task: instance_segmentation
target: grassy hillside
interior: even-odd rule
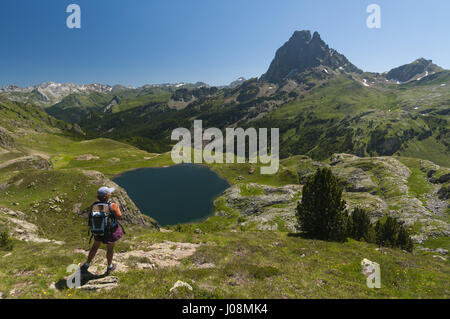
[[[324,76],[324,72],[308,74],[300,83],[289,82],[283,85],[263,83],[254,78],[233,89],[225,88],[187,103],[184,108],[178,109],[171,107],[167,95],[143,95],[153,99],[132,98],[112,107],[112,113],[94,113],[79,122],[91,138],[108,137],[135,145],[150,152],[165,152],[169,150],[171,131],[178,127],[192,127],[194,119],[202,119],[204,127],[217,127],[221,129],[232,126],[251,127],[279,127],[281,135],[281,156],[285,158],[294,155],[307,155],[317,160],[324,160],[334,153],[349,153],[361,156],[386,156],[396,155],[423,158],[445,166],[450,166],[450,138],[448,130],[450,94],[450,71],[440,71],[415,81],[402,84],[387,83],[382,76],[369,73],[357,74],[337,74]],[[93,110],[95,103],[87,102],[81,106],[76,106],[74,111],[84,113],[86,108]],[[63,115],[66,111],[65,107],[55,106]]]
[[[131,237],[120,245],[119,252],[129,250],[131,244],[136,248],[146,249],[149,245],[164,241],[193,243],[198,245],[195,253],[185,259],[176,267],[164,267],[148,270],[141,270],[131,267],[135,261],[131,257],[128,261],[131,268],[126,272],[118,272],[119,287],[109,291],[92,292],[78,289],[62,290],[50,288],[53,282],[61,282],[68,275],[65,271],[66,265],[83,261],[85,257],[80,252],[53,245],[16,242],[13,254],[0,259],[1,273],[0,290],[14,293],[13,298],[162,298],[449,298],[449,264],[431,255],[415,256],[402,251],[388,249],[376,250],[375,246],[352,241],[341,244],[307,240],[283,233],[263,231],[255,232],[212,232],[201,236],[183,231],[143,234]],[[377,262],[381,265],[382,289],[368,289],[361,271],[361,261],[364,257]],[[168,291],[178,279],[193,285],[193,291],[184,288],[173,292]]]
[[[325,86],[316,88],[299,100],[283,105],[262,119],[248,124],[252,126],[265,127],[279,127],[282,134],[281,148],[283,157],[298,154],[309,155],[316,159],[325,159],[333,153],[340,152],[352,153],[360,156],[377,155],[399,155],[412,156],[430,160],[448,167],[450,155],[448,129],[448,115],[445,111],[448,107],[449,92],[445,86],[425,81],[421,85],[413,83],[402,86],[389,86],[385,88],[368,88],[350,78],[336,78]],[[447,84],[447,77],[442,77],[443,84]]]
[[[57,118],[73,123],[79,122],[92,112],[109,113],[115,113],[128,110],[138,106],[148,105],[154,103],[161,103],[166,102],[170,99],[171,92],[170,88],[160,88],[145,87],[136,89],[124,89],[118,92],[113,91],[105,94],[94,92],[82,94],[80,93],[71,94],[66,97],[60,102],[50,107],[46,108],[47,113]]]

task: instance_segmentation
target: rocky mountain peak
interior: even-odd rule
[[[247,80],[243,77],[240,77],[234,81],[233,81],[227,86],[230,88],[234,88],[240,85],[246,81]]]
[[[411,63],[400,66],[389,71],[385,77],[389,80],[395,80],[401,82],[407,82],[414,79],[419,79],[432,73],[437,72],[443,69],[437,65],[432,63],[432,60],[428,60],[424,58],[419,58]]]
[[[321,38],[319,32],[314,32],[313,36],[308,29],[301,31],[295,31],[289,40],[283,46],[278,49],[274,58],[267,72],[261,77],[261,81],[266,82],[278,83],[286,78],[291,77],[310,69],[320,66],[320,65],[329,67],[333,69],[340,69],[346,72],[363,72],[349,62],[345,56],[330,48]]]

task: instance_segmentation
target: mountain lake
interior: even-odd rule
[[[113,181],[125,189],[130,197],[143,213],[153,218],[162,226],[173,225],[201,221],[212,215],[214,210],[213,201],[225,191],[230,186],[228,182],[206,166],[191,164],[180,164],[175,166],[160,168],[144,168],[128,171],[114,178]]]

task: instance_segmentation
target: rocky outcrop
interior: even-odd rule
[[[86,284],[81,286],[80,289],[90,291],[110,290],[115,288],[119,285],[119,281],[118,277],[114,276],[108,276],[103,278],[95,279],[90,281]]]
[[[358,206],[367,208],[370,213],[373,221],[385,215],[389,215],[397,218],[414,230],[413,240],[418,244],[430,237],[434,238],[444,236],[450,236],[450,226],[445,220],[441,219],[444,215],[447,204],[438,198],[437,190],[433,189],[422,200],[410,193],[410,186],[409,179],[411,175],[411,170],[399,160],[393,157],[360,158],[356,156],[344,154],[332,155],[331,161],[333,173],[345,180],[345,188],[344,197],[347,201],[349,208]],[[431,165],[437,169],[433,164],[421,160],[420,164],[427,167]]]
[[[442,186],[437,193],[439,199],[443,200],[447,200],[450,199],[450,185],[446,186]]]
[[[95,156],[90,154],[83,154],[85,155],[80,155],[76,157],[76,160],[80,161],[84,161],[97,160],[101,158],[99,156]]]
[[[178,242],[164,241],[162,242],[144,246],[139,244],[139,250],[131,250],[124,252],[116,252],[114,256],[114,262],[117,267],[116,272],[126,272],[132,269],[150,269],[170,267],[175,267],[180,265],[182,259],[192,256],[200,245],[198,244]],[[96,274],[105,272],[104,266],[106,263],[106,254],[103,250],[98,252],[89,270]],[[76,249],[74,252],[82,254],[87,256],[88,251]],[[133,242],[133,246],[139,243]]]
[[[450,181],[450,173],[442,175],[437,179],[437,183],[438,183],[442,184],[447,182]]]
[[[232,208],[240,210],[243,215],[247,215],[258,214],[262,212],[264,208],[270,206],[278,204],[287,204],[291,202],[295,196],[300,190],[300,186],[296,185],[288,185],[281,187],[275,187],[250,183],[246,187],[259,189],[262,193],[262,195],[252,196],[247,196],[243,195],[239,186],[233,186],[225,192],[226,202]]]
[[[121,209],[123,213],[123,218],[120,223],[127,224],[141,225],[143,226],[159,230],[159,226],[157,222],[148,216],[144,215],[130,198],[125,190],[102,174],[102,173],[95,171],[91,171],[81,170],[84,174],[90,177],[91,183],[100,187],[103,186],[114,187],[116,190],[113,195],[112,200],[118,204]],[[81,212],[82,216],[87,217],[88,213],[87,209]]]
[[[363,169],[359,168],[353,168],[349,167],[349,168],[338,170],[338,176],[342,181],[347,192],[363,192],[372,193],[376,191],[376,186],[370,177]]]
[[[43,238],[38,235],[38,227],[34,224],[31,223],[26,220],[26,215],[19,211],[15,211],[5,208],[0,207],[0,222],[9,224],[8,228],[11,236],[23,241],[29,242],[42,243],[53,243],[59,245],[65,244],[61,241],[50,240]]]
[[[413,240],[417,243],[425,242],[429,237],[436,238],[444,236],[450,236],[450,226],[446,220],[448,185],[434,185],[430,183],[431,190],[419,198],[410,188],[411,170],[397,158],[391,157],[384,157],[362,158],[348,154],[334,154],[330,159],[330,164],[323,163],[314,161],[307,157],[298,157],[297,170],[300,184],[305,184],[308,179],[318,168],[329,167],[338,179],[344,191],[343,196],[350,212],[356,207],[363,207],[370,213],[371,221],[375,222],[382,217],[388,215],[397,218],[413,231]],[[301,200],[301,196],[296,196],[300,190],[300,186],[290,185],[282,187],[276,187],[255,184],[235,185],[223,194],[227,205],[240,213],[244,220],[241,225],[253,225],[260,229],[277,230],[282,223],[285,229],[295,230],[297,224],[296,215],[296,203]],[[436,171],[433,175],[437,182],[441,176],[444,181],[447,171],[427,161],[419,161],[425,176],[431,166]],[[245,192],[245,187],[253,191]],[[215,214],[225,214],[221,210]]]
[[[301,186],[297,185],[289,185],[278,187],[250,183],[246,185],[236,185],[227,190],[223,195],[228,206],[239,212],[245,219],[241,224],[242,226],[251,225],[255,225],[257,229],[268,230],[283,230],[296,231],[296,225],[295,209],[296,205],[296,197],[300,191]],[[247,195],[243,192],[244,188],[255,190],[260,195],[252,196]],[[226,213],[222,211],[217,211],[215,215],[225,215]],[[280,229],[281,225],[283,229]]]

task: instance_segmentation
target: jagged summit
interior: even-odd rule
[[[278,83],[284,79],[296,75],[314,67],[323,66],[329,67],[333,69],[339,69],[348,72],[354,72],[361,73],[362,71],[348,61],[346,57],[335,50],[330,48],[321,38],[317,31],[311,37],[311,31],[305,30],[303,31],[295,31],[289,40],[283,46],[278,49],[274,58],[267,72],[261,77],[261,81],[266,82]]]
[[[400,66],[389,71],[385,77],[389,80],[395,80],[401,82],[407,82],[414,79],[420,79],[425,76],[442,70],[442,68],[437,65],[432,63],[432,60],[428,60],[424,58],[420,58],[411,63]]]
[[[228,86],[228,87],[233,88],[234,88],[240,85],[246,81],[246,79],[244,77],[240,77],[234,81],[231,82]]]

